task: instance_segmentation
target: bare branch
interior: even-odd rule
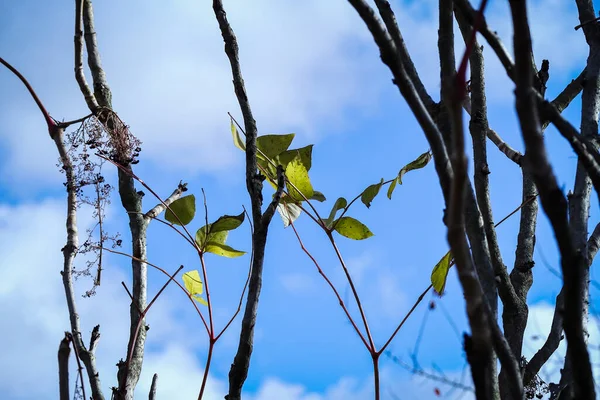
[[[588,261],[590,265],[598,252],[600,248],[600,223],[598,223],[590,236],[588,240],[587,246],[588,252]]]
[[[543,366],[557,349],[562,339],[564,306],[564,289],[562,289],[556,298],[555,307],[553,317],[549,334],[541,348],[538,350],[527,364],[525,370],[523,380],[524,385],[528,385],[540,371]]]
[[[157,386],[158,374],[155,373],[153,376],[149,394],[149,400],[156,400],[156,394]]]
[[[65,333],[65,337],[61,341],[59,346],[58,355],[59,388],[60,400],[70,400],[69,379],[69,364],[70,346],[70,342],[67,335]]]
[[[478,32],[481,33],[491,47],[497,55],[500,61],[504,67],[509,77],[513,79],[514,64],[512,58],[507,50],[504,46],[496,33],[490,30],[484,17],[477,14],[477,12],[471,5],[468,0],[454,0],[455,8],[455,12],[460,13],[472,27],[475,23],[476,18],[482,18],[478,27]]]
[[[393,11],[388,0],[374,0],[379,12],[379,13],[392,39],[401,59],[407,74],[422,102],[430,112],[434,109],[435,103],[427,92],[418,74],[407,48],[402,34],[398,25]]]
[[[491,140],[496,146],[507,158],[515,163],[520,166],[523,155],[519,152],[515,150],[502,139],[498,133],[494,130],[488,127],[488,131],[486,132],[487,138]],[[463,104],[463,107],[468,114],[472,117],[471,110],[471,101],[470,97],[466,97]]]
[[[184,192],[187,191],[187,183],[182,183],[180,182],[178,186],[168,198],[158,204],[153,208],[146,213],[145,216],[146,220],[154,219],[176,200],[179,199]]]
[[[232,73],[234,89],[244,120],[246,139],[246,186],[250,196],[254,229],[252,238],[253,254],[251,275],[248,288],[248,295],[241,326],[240,338],[237,351],[229,373],[229,390],[226,399],[231,400],[240,400],[243,385],[247,377],[253,346],[254,332],[261,288],[265,249],[269,224],[272,218],[277,204],[272,202],[263,216],[261,208],[263,203],[262,190],[262,178],[258,171],[256,140],[258,132],[247,95],[240,64],[237,38],[228,20],[221,0],[213,0],[213,8],[225,45],[225,52],[229,60]],[[278,176],[278,197],[280,197],[283,189],[282,179]]]
[[[89,87],[84,74],[83,65],[83,31],[81,27],[83,16],[83,10],[84,0],[76,0],[75,15],[75,31],[74,40],[75,68],[74,68],[76,80],[87,104],[89,109],[94,113],[99,106],[94,95]]]
[[[282,195],[284,191],[285,181],[285,176],[283,168],[281,165],[277,165],[277,189],[273,197],[271,202],[265,211],[262,217],[261,222],[261,226],[268,226],[274,214],[281,199]]]
[[[584,256],[576,250],[568,219],[567,202],[559,186],[546,154],[538,112],[538,106],[533,85],[534,80],[531,53],[531,38],[525,2],[510,0],[511,10],[514,28],[514,44],[516,60],[515,69],[516,95],[516,105],[528,157],[526,165],[530,170],[540,193],[541,202],[553,228],[560,251],[564,282],[565,302],[564,328],[568,341],[568,346],[573,357],[572,361],[577,367],[573,373],[576,384],[576,397],[583,399],[595,399],[594,382],[583,330],[583,303],[580,294],[584,289],[581,279],[587,266]]]
[[[119,168],[118,172],[119,182],[119,192],[122,205],[128,213],[132,238],[132,265],[133,301],[130,307],[130,328],[127,354],[132,354],[127,357],[127,363],[119,362],[118,377],[119,387],[112,392],[117,400],[131,400],[140,375],[142,367],[146,334],[146,329],[137,329],[139,325],[143,324],[139,310],[146,309],[147,283],[147,265],[136,260],[147,260],[146,237],[148,222],[142,214],[142,199],[143,193],[138,193],[132,177]],[[82,14],[84,29],[84,35],[88,58],[88,64],[93,80],[94,96],[98,104],[104,110],[89,108],[93,112],[98,112],[97,118],[103,123],[110,135],[114,146],[118,162],[125,165],[127,169],[131,170],[129,163],[133,160],[129,156],[131,143],[128,129],[112,110],[112,94],[106,79],[106,75],[102,67],[99,49],[94,24],[93,8],[91,0],[84,0]],[[88,94],[83,86],[83,94],[85,98]]]
[[[446,148],[441,134],[428,111],[421,100],[408,74],[400,56],[392,39],[372,9],[365,0],[348,0],[360,16],[371,33],[380,51],[382,61],[388,66],[394,77],[394,82],[407,102],[425,134],[431,148],[445,201],[448,202],[452,176],[452,172]]]

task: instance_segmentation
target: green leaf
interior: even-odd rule
[[[195,240],[198,245],[201,249],[205,249],[204,248],[208,242],[214,242],[218,243],[225,244],[229,231],[223,231],[212,233],[207,234],[212,224],[207,225],[209,226],[204,226],[199,229],[196,233]]]
[[[307,172],[311,169],[312,161],[312,151],[313,145],[309,145],[298,149],[294,149],[285,151],[278,155],[277,159],[278,163],[282,165],[285,169],[290,162],[299,154],[302,165],[306,168]]]
[[[301,161],[299,154],[295,158],[288,163],[285,170],[288,181],[288,191],[289,195],[293,200],[302,201],[306,198],[310,198],[315,194],[309,178],[307,170]]]
[[[366,207],[370,208],[371,203],[375,197],[376,197],[380,190],[383,184],[384,180],[383,177],[380,182],[378,184],[374,184],[369,186],[363,191],[361,196],[361,200]]]
[[[214,233],[224,231],[228,231],[233,230],[239,227],[243,223],[245,216],[243,212],[236,216],[225,215],[220,217],[214,222],[210,228],[210,233]]]
[[[336,200],[336,201],[333,206],[329,216],[325,222],[327,227],[331,228],[333,224],[333,222],[338,211],[346,207],[347,205],[347,201],[345,198],[341,197]]]
[[[424,168],[432,158],[432,154],[428,150],[428,152],[422,154],[415,160],[405,166],[399,171],[398,178],[398,183],[402,185],[402,179],[405,173],[412,170]]]
[[[241,256],[245,254],[245,252],[236,250],[227,245],[220,243],[210,241],[206,244],[205,251],[211,253],[221,256],[232,258]]]
[[[295,134],[291,133],[292,134],[274,135],[264,135],[257,138],[257,148],[262,151],[266,157],[272,159],[288,149],[294,138]]]
[[[247,150],[246,149],[245,145],[245,141],[243,140],[242,139],[238,132],[235,124],[232,118],[231,120],[231,130],[233,138],[234,144],[235,146],[243,151]]]
[[[318,191],[314,191],[313,196],[309,199],[318,200],[316,201],[322,202],[326,201],[326,198],[323,193],[322,193]]]
[[[431,276],[431,280],[434,290],[440,295],[443,293],[445,286],[449,269],[452,265],[452,255],[449,250],[436,265],[433,270]]]
[[[165,214],[165,219],[169,222],[173,224],[180,225],[186,225],[190,223],[193,219],[195,215],[196,210],[195,199],[195,195],[188,195],[181,198],[171,203]]]
[[[282,202],[277,205],[277,210],[281,217],[284,223],[284,227],[288,227],[290,224],[290,220],[292,222],[296,221],[299,217],[301,213],[301,208],[297,205],[293,203]]]
[[[357,220],[353,218],[349,217],[342,217],[336,221],[334,229],[341,235],[351,239],[358,240],[362,240],[373,236],[373,233],[363,224]]]
[[[396,187],[398,180],[397,178],[391,182],[387,192],[387,196],[391,201],[393,191]]]
[[[204,290],[202,281],[199,275],[198,270],[195,270],[184,273],[182,277],[185,287],[189,293],[195,300],[204,305],[208,305],[207,303],[201,296]]]

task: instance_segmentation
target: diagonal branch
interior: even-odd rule
[[[393,11],[388,0],[375,0],[376,5],[387,30],[389,33],[398,52],[408,76],[425,107],[430,111],[434,108],[435,103],[427,92],[420,78],[407,48],[402,34],[398,25]]]
[[[369,6],[365,0],[347,0],[355,9],[371,33],[379,49],[382,61],[388,66],[394,77],[393,81],[399,89],[424,132],[431,148],[437,173],[445,200],[448,201],[452,176],[452,172],[446,148],[440,132],[427,109],[421,100],[408,74],[397,49],[391,37],[375,14],[374,10]]]
[[[160,214],[164,211],[175,201],[180,198],[183,193],[187,190],[187,183],[180,182],[178,186],[169,197],[162,202],[159,203],[145,214],[144,216],[146,220],[154,219]]]

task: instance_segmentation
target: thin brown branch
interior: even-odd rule
[[[244,296],[248,287],[249,283],[252,273],[252,261],[254,258],[253,254],[254,250],[252,248],[250,258],[250,265],[249,265],[247,278],[239,299],[238,306],[236,310],[228,322],[223,328],[220,333],[215,336],[215,341],[217,341],[224,333],[235,319],[239,313],[241,309],[243,302]],[[250,231],[252,237],[254,228],[250,220]],[[244,207],[244,211],[249,221],[250,219],[247,212]]]
[[[430,291],[434,284],[430,284],[421,294],[408,312],[388,339],[378,352],[380,354],[384,352],[389,345],[393,340],[406,321],[412,314],[417,307],[422,301],[426,294]]]
[[[38,107],[44,118],[47,124],[48,130],[51,138],[55,138],[54,137],[58,128],[56,120],[50,116],[50,115],[32,87],[24,76],[15,68],[1,57],[0,58],[0,64],[4,65],[8,69],[16,76],[20,79],[27,89]]]
[[[293,222],[289,223],[292,228],[302,249],[305,253],[309,257],[316,267],[319,273],[324,279],[330,287],[334,293],[339,303],[351,324],[361,340],[367,349],[369,349],[370,345],[367,341],[359,328],[350,314],[343,300],[338,291],[331,281],[321,268],[318,262],[306,248],[297,231]]]
[[[167,271],[160,267],[152,263],[147,260],[137,259],[137,257],[131,255],[126,253],[107,248],[104,248],[105,251],[115,254],[121,255],[129,258],[135,261],[146,264],[154,268],[170,278],[172,277]],[[203,315],[195,302],[190,294],[185,287],[180,284],[177,280],[173,280],[178,287],[184,292],[196,310],[202,321],[206,329],[207,333],[209,333],[208,325]]]
[[[369,346],[368,348],[371,353],[376,352],[376,348],[373,339],[365,313],[359,296],[353,280],[349,272],[345,262],[337,246],[334,238],[331,232],[327,232],[328,238],[334,250],[346,277],[349,284],[359,311],[362,320],[365,328],[367,338],[369,342]]]

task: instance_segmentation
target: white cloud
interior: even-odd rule
[[[115,108],[144,143],[142,159],[159,164],[164,168],[187,172],[221,172],[241,159],[229,141],[227,111],[240,115],[231,82],[230,69],[216,21],[209,5],[187,0],[167,7],[158,1],[125,3],[107,1],[96,4],[96,19],[103,62],[114,94]],[[391,75],[379,60],[374,42],[354,10],[347,3],[310,0],[301,2],[261,0],[250,3],[239,0],[232,0],[225,3],[230,20],[239,40],[242,67],[249,95],[261,133],[297,132],[300,142],[315,141],[319,136],[340,131],[349,126],[345,116],[372,112],[378,108],[383,88],[389,88]],[[21,113],[1,112],[5,123],[0,130],[0,137],[11,157],[3,166],[11,171],[6,180],[33,176],[56,180],[47,162],[56,160],[54,148],[45,139],[43,121],[18,81],[4,73],[3,82],[10,83],[0,103],[3,109],[16,102]],[[86,110],[71,74],[71,33],[42,24],[38,28],[52,33],[27,38],[27,46],[37,52],[8,49],[7,55],[18,66],[38,66],[47,53],[61,55],[51,69],[23,68],[55,117],[77,117]],[[558,0],[532,2],[530,6],[531,24],[538,60],[550,58],[552,79],[568,80],[567,75],[585,63],[586,45],[581,33],[573,30],[577,17],[574,4]],[[395,6],[397,18],[421,77],[435,99],[439,95],[439,71],[437,49],[437,2],[429,0]],[[512,94],[512,86],[486,44],[488,99],[506,101]],[[486,14],[491,27],[498,31],[508,48],[512,47],[510,19],[506,4],[494,5]],[[13,10],[15,23],[7,26],[7,34],[17,36],[27,8]],[[72,11],[60,13],[56,24],[70,26]],[[460,32],[456,29],[457,63],[462,53]],[[25,162],[34,154],[39,163]],[[55,79],[45,79],[51,73]]]

